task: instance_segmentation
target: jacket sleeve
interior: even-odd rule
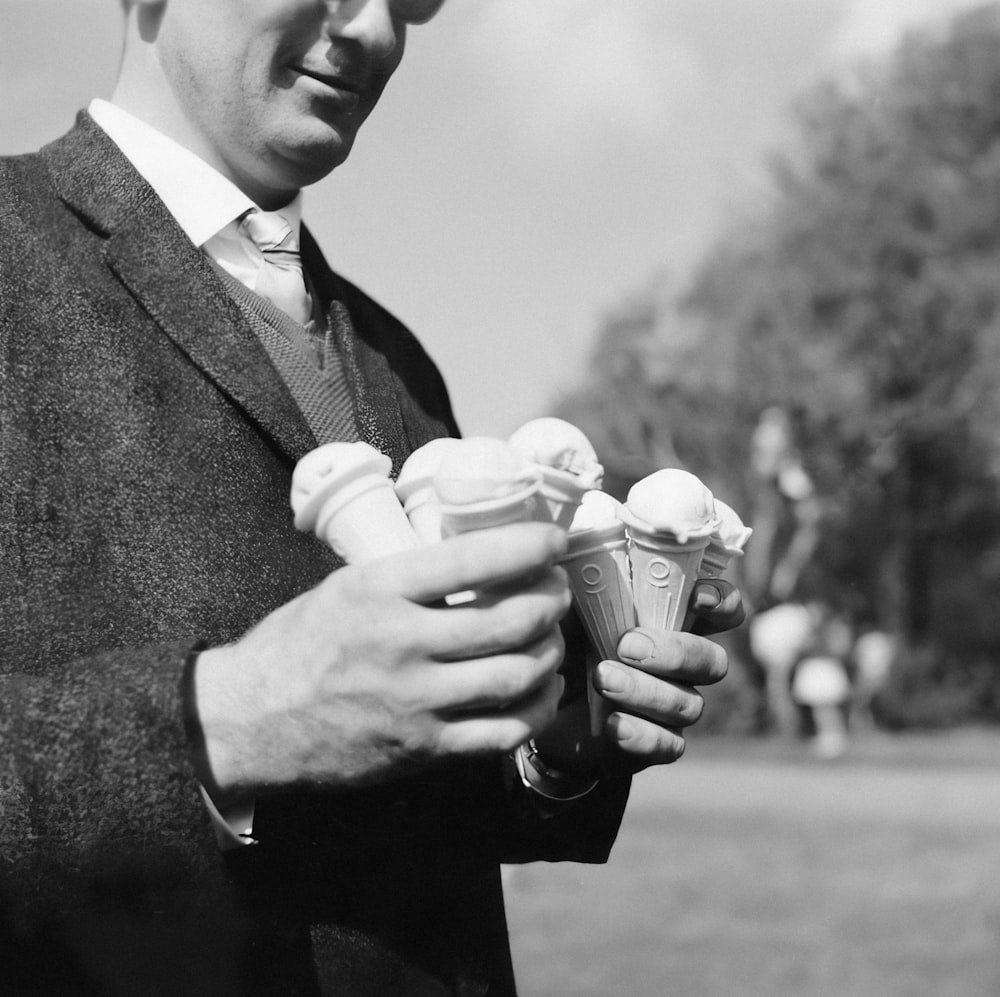
[[[182,687],[193,646],[183,642],[105,653],[65,663],[47,675],[7,670],[0,678],[0,866],[8,903],[52,904],[65,909],[71,884],[104,876],[148,891],[162,875],[171,879],[219,875],[219,857],[211,827],[200,798],[186,740]]]
[[[601,863],[606,861],[618,832],[630,791],[631,778],[602,775],[592,790],[580,799],[551,806],[522,784],[513,764],[506,764],[504,771],[505,790],[503,830],[500,842],[501,861],[515,863],[538,860]],[[562,670],[566,685],[565,698],[575,700],[586,695],[585,661],[590,652],[588,640],[577,616],[574,611],[564,620],[562,628],[566,647],[566,655]]]

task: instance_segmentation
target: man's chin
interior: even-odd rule
[[[298,189],[320,181],[347,159],[353,146],[354,136],[335,129],[327,129],[319,133],[303,137],[293,142],[285,142],[273,147],[271,159],[277,179],[284,186],[293,185]]]

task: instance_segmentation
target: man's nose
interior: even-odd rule
[[[332,36],[352,39],[358,42],[372,60],[385,59],[395,51],[398,41],[396,27],[391,11],[392,0],[331,0],[328,4],[327,32]]]

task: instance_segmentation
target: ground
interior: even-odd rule
[[[674,766],[640,774],[619,839],[608,866],[535,865],[505,869],[512,942],[521,997],[987,997],[1000,994],[1000,731],[973,730],[933,735],[888,735],[870,731],[855,738],[846,755],[832,762],[813,758],[801,742],[724,740],[692,736],[686,756]]]

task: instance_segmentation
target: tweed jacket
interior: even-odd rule
[[[0,949],[10,994],[404,995],[514,993],[497,863],[537,859],[603,861],[615,837],[628,783],[607,781],[582,804],[550,820],[538,820],[503,783],[498,760],[459,764],[364,791],[300,790],[257,800],[256,845],[221,854],[199,795],[185,726],[183,675],[197,649],[237,638],[258,620],[341,566],[330,550],[293,528],[288,508],[291,470],[315,440],[289,392],[209,262],[185,237],[157,197],[85,113],[71,132],[38,153],[0,161]],[[303,260],[324,306],[339,302],[351,319],[337,341],[351,388],[359,436],[390,455],[396,469],[415,446],[457,431],[441,376],[412,335],[392,316],[328,267],[307,231],[303,234]]]

